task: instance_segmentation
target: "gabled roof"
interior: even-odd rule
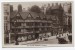
[[[14,11],[10,13],[10,18],[12,18],[16,16],[18,12],[16,11]]]
[[[29,14],[28,12],[20,12],[21,17],[24,19],[26,19]]]
[[[35,19],[37,18],[35,17],[40,17],[42,14],[41,15],[34,12],[19,12],[19,14],[20,14],[23,19],[25,19],[29,16],[27,15],[32,15],[30,16],[34,18]],[[16,16],[18,13],[17,11],[15,11],[11,13],[10,16],[12,18],[16,17]],[[44,17],[44,16],[43,15],[43,17]]]
[[[29,12],[19,12],[20,16],[21,14],[22,19],[25,19],[29,16],[27,15],[32,15],[30,16],[34,19],[38,19],[36,18],[39,17],[39,19],[43,19],[54,20],[56,19],[56,17],[51,15],[45,15],[41,13]],[[19,13],[15,11],[16,12],[12,12],[10,16],[12,18],[17,17],[15,16]]]
[[[12,19],[16,19],[14,20],[18,19],[22,19],[21,14],[19,12],[15,11],[11,13],[10,14],[10,18]],[[19,16],[19,17],[18,18],[18,16]]]
[[[39,15],[41,19],[46,18],[46,15],[45,15],[41,13]]]
[[[36,13],[34,12],[29,12],[34,19],[37,19],[35,18],[40,16]]]

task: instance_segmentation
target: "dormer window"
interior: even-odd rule
[[[29,17],[31,17],[30,13],[28,16]]]
[[[28,20],[31,20],[33,18],[30,13],[27,17]]]

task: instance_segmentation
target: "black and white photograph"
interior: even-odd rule
[[[64,2],[59,1],[53,2],[49,1],[51,2],[45,2],[42,1],[38,2],[3,2],[2,5],[3,17],[4,17],[3,21],[4,19],[3,27],[4,25],[3,30],[4,30],[2,38],[2,43],[3,47],[23,47],[21,46],[25,47],[23,46],[27,47],[30,46],[28,47],[34,46],[32,47],[47,46],[58,46],[56,45],[60,46],[62,45],[67,46],[65,45],[69,46],[70,44],[70,47],[73,43],[73,39],[72,26],[72,3],[70,0],[69,2],[63,1]]]

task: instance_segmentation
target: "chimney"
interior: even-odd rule
[[[13,5],[10,5],[10,13],[13,12]]]
[[[45,15],[46,13],[46,5],[44,5],[44,10],[43,11]]]
[[[56,3],[56,6],[58,6],[58,3]]]
[[[20,3],[18,6],[18,12],[22,12],[22,5]]]
[[[54,5],[54,3],[52,3],[52,8]]]

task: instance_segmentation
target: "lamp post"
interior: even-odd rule
[[[61,32],[61,27],[59,25],[59,37],[61,37],[61,34],[60,36]]]
[[[11,31],[12,30],[8,30],[9,35],[8,33],[9,37],[9,43],[11,43],[11,33],[10,35]]]
[[[15,23],[17,23],[16,19],[14,23],[15,29],[15,33],[14,31],[15,35],[15,45],[19,45],[18,40],[18,36],[16,26],[17,28],[17,24]]]

